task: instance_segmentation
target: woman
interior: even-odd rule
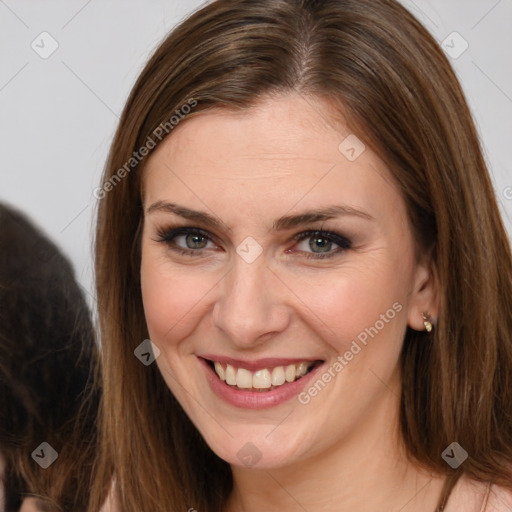
[[[90,507],[97,511],[112,488],[105,509],[166,511],[341,510],[461,511],[508,510],[512,507],[512,257],[472,120],[458,82],[444,54],[426,30],[402,6],[391,0],[218,0],[200,10],[175,29],[159,47],[140,76],[127,103],[112,148],[99,197],[96,270],[104,353],[103,457]]]

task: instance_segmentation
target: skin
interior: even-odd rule
[[[437,315],[436,283],[428,260],[415,261],[413,238],[404,202],[385,165],[369,147],[352,163],[337,147],[351,133],[350,128],[330,122],[324,102],[291,94],[261,100],[258,105],[241,113],[217,109],[183,121],[148,159],[143,178],[144,226],[142,237],[141,283],[145,314],[151,339],[162,352],[156,361],[165,381],[214,452],[232,465],[235,485],[228,511],[280,510],[317,512],[331,510],[368,512],[382,509],[433,512],[444,480],[407,462],[398,433],[398,415],[400,388],[399,356],[407,326],[424,331],[422,311]],[[256,411],[238,408],[224,402],[211,391],[197,355],[211,353],[248,360],[274,356],[324,360],[327,368],[349,349],[358,334],[376,323],[396,302],[403,307],[322,390],[304,406],[295,398],[275,407]],[[273,222],[280,217],[334,205],[347,205],[372,217],[343,216],[278,232],[272,231]],[[310,237],[298,242],[291,237],[312,228],[348,236],[353,246],[326,259],[307,258],[316,249],[309,246]],[[187,248],[185,235],[168,244],[159,240],[159,231],[175,225],[203,228],[213,236],[199,255],[180,255],[171,247]],[[226,227],[211,229],[167,211],[149,208],[159,201],[167,201],[220,218]],[[250,235],[264,250],[254,262],[248,263],[235,252],[238,245]],[[236,455],[248,441],[257,447],[262,459],[249,468]]]
[[[33,498],[26,498],[25,500],[24,498],[22,505],[20,509],[20,512],[39,512],[42,510],[38,507],[37,502],[37,500]]]

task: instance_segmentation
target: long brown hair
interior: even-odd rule
[[[292,92],[322,98],[345,117],[352,130],[386,162],[404,197],[415,239],[418,256],[430,253],[439,285],[441,307],[433,335],[407,330],[402,355],[403,390],[401,404],[401,431],[410,458],[418,464],[447,476],[442,502],[463,472],[476,480],[493,482],[512,488],[512,256],[472,118],[459,83],[444,53],[424,27],[395,0],[217,0],[195,13],[173,30],[154,53],[134,86],[123,113],[105,171],[99,207],[96,246],[96,269],[104,364],[103,453],[90,510],[96,512],[114,473],[123,511],[197,510],[220,512],[233,485],[230,467],[210,450],[170,392],[154,364],[146,368],[133,356],[133,349],[148,337],[140,291],[141,172],[144,162],[132,161],[134,150],[159,143],[158,128],[193,98],[192,117],[209,108],[247,109],[265,94]],[[459,470],[453,470],[440,458],[444,449],[455,440],[470,454]]]

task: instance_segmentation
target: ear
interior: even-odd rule
[[[435,325],[439,314],[439,282],[436,270],[433,265],[430,257],[423,262],[417,265],[414,274],[413,281],[413,285],[410,297],[408,311],[408,325],[413,329],[420,331],[425,331],[423,312],[430,314],[431,317],[430,322]]]

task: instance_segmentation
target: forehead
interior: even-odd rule
[[[244,202],[245,206],[262,201],[287,208],[299,203],[303,206],[318,206],[318,202],[347,204],[372,208],[377,215],[390,206],[396,207],[401,198],[384,163],[367,147],[352,134],[349,127],[340,122],[335,123],[328,111],[329,106],[319,100],[293,95],[265,100],[246,110],[238,112],[218,109],[202,112],[178,125],[149,158],[144,174],[145,202],[166,199],[185,199],[196,205],[201,198],[223,207],[223,200]]]
[[[178,125],[168,138],[156,150],[151,159],[166,158],[162,153],[170,153],[179,159],[187,149],[194,149],[195,155],[187,155],[188,161],[195,156],[199,160],[207,156],[223,156],[222,160],[242,158],[247,159],[251,157],[273,159],[310,158],[331,161],[336,154],[339,141],[350,132],[344,124],[340,123],[334,128],[334,118],[328,112],[328,105],[317,99],[292,94],[286,96],[262,99],[252,107],[239,111],[217,108],[201,112]],[[322,147],[319,147],[320,135],[323,140]]]

